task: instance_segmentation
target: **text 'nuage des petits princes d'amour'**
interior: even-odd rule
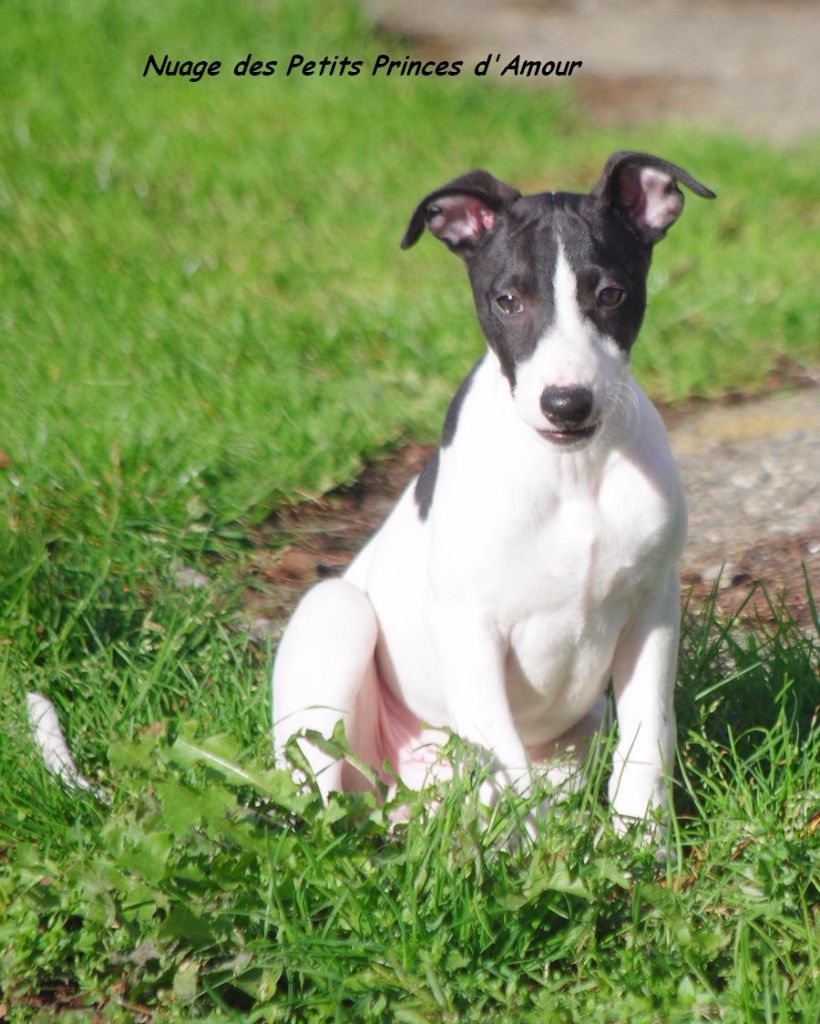
[[[238,78],[306,77],[325,78],[354,78],[358,77],[389,78],[452,78],[463,74],[483,77],[492,74],[504,78],[568,77],[583,66],[583,61],[572,59],[530,59],[518,54],[510,56],[499,53],[491,53],[473,63],[461,60],[403,58],[397,59],[383,53],[371,59],[354,59],[347,56],[309,56],[296,52],[283,59],[260,59],[250,53],[233,63],[216,60],[172,57],[168,54],[158,55],[150,53],[142,71],[142,77],[179,78],[194,83],[226,73]]]

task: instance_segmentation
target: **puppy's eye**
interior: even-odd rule
[[[520,300],[515,296],[509,293],[505,293],[495,297],[495,302],[498,308],[506,315],[515,315],[523,312],[523,306]]]
[[[596,295],[596,302],[598,306],[605,308],[611,309],[620,305],[624,299],[626,294],[624,290],[613,286],[607,286],[600,289]]]

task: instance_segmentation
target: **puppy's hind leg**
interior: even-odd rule
[[[303,597],[286,629],[279,647],[273,671],[273,717],[274,751],[278,763],[285,764],[284,750],[289,738],[304,729],[315,730],[328,738],[341,718],[349,739],[353,733],[353,718],[359,693],[373,671],[373,660],[378,631],[377,619],[370,600],[358,587],[343,578],[320,582]],[[310,764],[325,801],[330,791],[342,789],[343,763],[304,740],[301,747]]]

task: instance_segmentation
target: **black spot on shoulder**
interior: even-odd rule
[[[417,478],[414,490],[414,496],[418,509],[419,517],[422,522],[427,519],[432,503],[438,471],[439,455],[438,449],[430,457]]]
[[[414,495],[419,512],[419,517],[423,523],[428,517],[432,504],[439,467],[439,450],[432,454],[416,480]],[[474,377],[485,356],[482,356],[460,384],[447,410],[442,431],[440,448],[446,448],[453,442],[462,406],[471,386]]]
[[[449,405],[445,418],[441,439],[441,447],[448,447],[454,439],[461,409],[464,401],[470,389],[474,376],[486,356],[482,356],[461,383]]]

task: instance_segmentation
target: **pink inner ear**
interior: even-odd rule
[[[631,218],[640,225],[663,231],[678,218],[683,205],[683,198],[672,177],[654,168],[646,167],[627,166],[622,171],[620,181],[622,199]]]
[[[459,194],[440,198],[433,203],[431,208],[436,211],[429,219],[427,226],[434,235],[451,246],[456,246],[464,242],[477,243],[494,224],[494,212],[478,198],[473,196]]]

